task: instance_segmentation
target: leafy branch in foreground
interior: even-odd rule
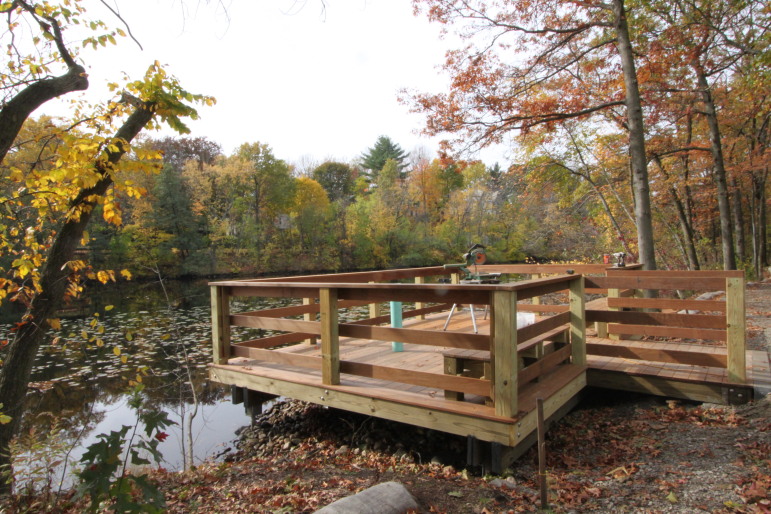
[[[123,425],[120,430],[98,435],[98,441],[90,445],[79,461],[85,466],[78,474],[80,481],[78,497],[88,496],[91,500],[90,509],[94,513],[101,507],[107,507],[116,512],[161,512],[165,505],[164,495],[149,481],[146,474],[127,473],[127,466],[146,466],[151,464],[150,457],[158,465],[163,458],[157,446],[169,435],[162,430],[174,424],[163,411],[145,409],[141,392],[143,387],[140,383],[132,391],[128,404],[137,414],[137,420],[133,426]],[[135,500],[135,495],[140,495],[140,501]]]

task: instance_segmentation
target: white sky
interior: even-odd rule
[[[326,0],[323,14],[321,0],[226,0],[227,13],[213,1],[181,0],[117,0],[117,6],[144,50],[127,38],[120,38],[118,46],[82,53],[90,74],[89,99],[102,93],[101,85],[119,78],[124,71],[139,79],[154,60],[160,61],[191,92],[216,96],[217,106],[200,108],[201,121],[191,123],[192,136],[205,136],[221,144],[227,155],[244,142],[268,143],[277,157],[292,163],[310,159],[319,163],[328,158],[349,162],[374,145],[378,136],[386,135],[408,152],[423,146],[433,158],[439,138],[429,139],[416,133],[423,127],[422,115],[410,114],[408,106],[397,103],[397,93],[402,87],[431,93],[445,90],[446,79],[438,67],[443,61],[445,50],[458,44],[440,39],[438,26],[412,14],[411,0]],[[479,156],[491,166],[497,159],[504,166],[501,150],[484,152]],[[116,26],[121,23],[96,2],[93,11]]]

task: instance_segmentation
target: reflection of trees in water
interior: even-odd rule
[[[129,381],[141,376],[148,407],[162,409],[180,421],[190,412],[194,394],[189,386],[191,382],[200,405],[214,405],[230,397],[228,388],[209,382],[207,365],[211,360],[209,289],[205,281],[194,284],[167,283],[170,298],[168,302],[157,282],[137,284],[125,283],[89,288],[87,293],[94,311],[99,313],[97,327],[90,325],[94,317],[61,319],[61,330],[50,331],[48,342],[41,349],[33,369],[31,390],[26,399],[28,408],[22,429],[28,433],[30,426],[50,430],[53,418],[57,418],[68,440],[73,441],[110,417],[99,405],[114,405],[124,399],[130,387]],[[294,304],[292,300],[270,300],[251,298],[234,306],[234,311],[274,308]],[[234,329],[234,339],[246,339],[268,335],[266,331],[251,329]],[[8,337],[11,326],[0,324],[0,340]],[[90,340],[96,331],[105,344],[99,348]],[[120,348],[120,356],[113,352],[116,347]],[[115,306],[110,311],[104,308],[109,305]]]

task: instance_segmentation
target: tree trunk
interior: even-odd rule
[[[107,162],[96,163],[103,177],[92,187],[81,191],[71,204],[71,208],[79,208],[80,216],[67,219],[61,227],[48,253],[40,280],[40,292],[34,297],[9,346],[5,361],[0,371],[0,397],[3,401],[5,413],[12,418],[11,422],[0,426],[0,469],[10,469],[9,443],[21,426],[24,402],[33,365],[46,330],[46,320],[52,317],[62,303],[68,282],[69,269],[66,263],[73,260],[75,251],[89,222],[98,198],[102,197],[113,182],[108,168],[118,163],[128,148],[124,142],[130,142],[153,117],[152,105],[145,105],[136,110],[116,133],[117,151],[107,152]],[[0,494],[10,491],[10,485],[0,480]]]
[[[725,271],[736,269],[736,260],[734,248],[731,213],[724,161],[719,126],[715,107],[710,88],[704,70],[699,64],[693,65],[704,105],[704,110],[708,123],[713,161],[713,174],[717,189],[722,251]]]
[[[635,220],[637,225],[639,258],[645,270],[656,270],[656,263],[646,154],[643,115],[634,58],[624,4],[624,0],[613,0],[612,4],[615,17],[615,25],[617,37],[617,47],[621,60],[626,91],[627,119],[629,134],[629,148],[635,204]]]
[[[768,173],[768,167],[753,174],[752,181],[752,191],[754,208],[753,216],[753,265],[757,279],[762,279],[764,268],[769,265],[767,250],[767,220],[766,199],[765,192]]]
[[[737,262],[741,267],[746,261],[745,247],[746,245],[744,235],[744,216],[742,206],[742,196],[735,177],[731,177],[731,194],[733,201],[732,211],[735,240],[735,250]]]
[[[681,230],[684,241],[678,239],[679,243],[686,258],[690,270],[700,270],[700,265],[696,251],[694,233],[691,221],[684,203],[681,199],[675,186],[669,186],[669,192],[676,209]],[[657,154],[654,158],[654,160],[663,175],[668,179],[669,177],[660,158]]]

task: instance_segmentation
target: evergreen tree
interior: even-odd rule
[[[388,160],[392,159],[397,162],[397,166],[400,174],[400,178],[404,179],[406,175],[404,171],[407,165],[404,161],[408,158],[409,154],[405,152],[398,144],[394,143],[386,136],[380,136],[374,146],[362,155],[361,162],[362,167],[370,171],[370,177],[371,181],[375,182],[379,173],[383,168]]]

